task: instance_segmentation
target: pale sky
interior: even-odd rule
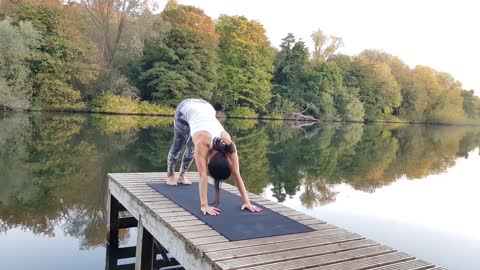
[[[310,34],[319,27],[326,35],[335,35],[343,38],[345,44],[341,51],[352,56],[366,49],[380,49],[399,57],[412,67],[418,64],[429,66],[437,70],[450,73],[463,84],[464,89],[474,89],[480,96],[480,79],[477,73],[477,66],[480,61],[480,17],[478,13],[480,6],[473,0],[404,0],[400,1],[370,0],[337,0],[333,1],[309,0],[286,1],[282,0],[177,0],[181,4],[192,5],[200,8],[215,20],[220,14],[239,15],[259,21],[265,28],[272,45],[278,47],[282,39],[290,32],[302,39],[311,47]],[[167,0],[156,0],[162,10]]]

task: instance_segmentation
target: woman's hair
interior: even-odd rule
[[[221,181],[228,179],[230,177],[231,173],[230,165],[226,156],[226,153],[231,153],[235,151],[235,147],[233,143],[229,145],[225,144],[223,140],[219,138],[214,138],[214,143],[213,148],[217,151],[210,160],[208,167],[209,172],[211,177],[214,178],[214,185],[216,193],[215,195],[216,199],[213,203],[209,204],[213,206],[218,206],[220,202],[220,187]]]

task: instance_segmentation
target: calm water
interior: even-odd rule
[[[450,269],[480,269],[480,218],[479,213],[480,193],[480,128],[456,127],[388,125],[318,125],[307,127],[297,127],[279,122],[264,122],[233,120],[223,123],[237,142],[241,163],[242,174],[249,191],[258,193],[301,211]],[[173,135],[170,118],[103,116],[68,114],[0,114],[0,264],[0,269],[105,269],[106,251],[106,172],[123,172],[165,171],[166,157]],[[124,231],[121,236],[122,243],[134,242],[134,232]]]

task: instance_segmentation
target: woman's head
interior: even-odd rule
[[[227,158],[225,153],[221,152],[216,152],[209,161],[208,165],[208,169],[211,177],[214,178],[214,182],[216,194],[216,198],[215,202],[214,202],[209,205],[218,206],[220,202],[220,185],[221,181],[228,179],[230,177],[231,173],[230,165]]]

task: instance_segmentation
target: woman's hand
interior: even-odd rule
[[[241,210],[245,210],[246,209],[250,211],[256,213],[254,212],[259,212],[263,209],[249,203],[246,203],[242,205]]]
[[[206,214],[214,216],[216,215],[219,215],[221,211],[219,208],[207,206],[205,207],[201,207],[201,210],[205,216]]]

